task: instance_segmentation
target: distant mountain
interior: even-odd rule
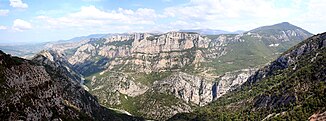
[[[88,40],[92,38],[97,38],[108,37],[112,35],[110,34],[90,34],[92,35],[77,37],[67,40],[60,40],[51,42],[47,42],[27,44],[5,44],[1,45],[0,43],[0,50],[5,51],[3,52],[9,53],[15,56],[24,57],[22,58],[30,59],[36,54],[43,50],[48,50],[46,49],[52,48],[57,45],[71,43],[78,43],[83,41],[84,40]]]
[[[222,30],[206,29],[190,29],[188,30],[179,30],[179,32],[193,32],[198,33],[204,35],[213,35],[228,34],[239,34],[245,31],[240,30],[233,32],[226,31]]]
[[[266,26],[264,26],[248,31],[249,32],[261,34],[263,35],[268,34],[281,34],[283,33],[289,35],[295,36],[300,33],[309,33],[310,35],[312,34],[307,31],[301,28],[291,24],[287,22],[281,22],[283,23],[279,23],[274,25]],[[287,31],[291,31],[289,30],[296,31],[291,33]],[[298,36],[300,36],[299,34]]]
[[[79,81],[72,77],[70,73],[61,65],[52,60],[54,58],[48,58],[42,55],[38,55],[31,61],[8,55],[0,51],[0,100],[1,104],[0,113],[0,118],[3,120],[98,120],[124,120],[128,121],[133,120],[142,120],[141,118],[137,118],[106,109],[100,105],[95,97],[91,95],[80,86]],[[43,54],[49,54],[51,53],[43,52]]]
[[[0,50],[5,51],[3,52],[10,53],[12,55],[21,57],[26,58],[30,58],[32,57],[39,52],[45,49],[46,43],[39,43],[35,44],[27,44],[11,45],[0,45]]]
[[[194,32],[205,35],[214,35],[225,34],[229,34],[230,32],[222,30],[218,30],[206,29],[195,29],[191,30],[179,30],[179,32]]]
[[[326,33],[322,33],[309,38],[286,51],[279,57],[268,65],[260,69],[248,79],[248,81],[242,86],[218,99],[212,103],[204,107],[202,107],[191,113],[177,114],[169,120],[241,120],[325,120],[326,115]],[[297,29],[296,27],[291,29]]]
[[[254,32],[265,31],[274,30],[272,31],[281,30],[286,30],[293,29],[291,30],[296,29],[300,29],[302,28],[293,25],[288,22],[281,22],[283,23],[273,24],[275,25],[263,26],[249,31]]]
[[[94,38],[101,38],[110,36],[112,34],[90,34],[92,35],[84,36],[76,37],[66,40],[59,40],[52,43],[64,43],[79,42],[80,41],[89,39]]]
[[[245,32],[244,30],[238,30],[236,31],[230,33],[232,34],[241,34]]]

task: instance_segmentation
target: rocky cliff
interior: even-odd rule
[[[2,120],[143,120],[126,115],[117,113],[111,110],[109,110],[103,107],[98,103],[96,98],[83,89],[79,84],[78,80],[68,73],[66,69],[60,64],[55,62],[56,57],[51,56],[48,52],[41,52],[47,56],[38,55],[31,61],[8,55],[0,51],[0,85],[1,95],[0,99],[1,103],[0,116]]]

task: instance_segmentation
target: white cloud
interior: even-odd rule
[[[0,30],[6,30],[8,28],[5,26],[0,25]]]
[[[15,19],[13,23],[12,29],[16,31],[22,31],[31,29],[32,27],[31,23],[28,22],[20,19]]]
[[[23,9],[28,8],[28,6],[25,2],[24,4],[22,0],[10,0],[10,6],[14,7],[15,8],[22,8]]]
[[[116,10],[111,10],[107,11],[99,9],[94,6],[81,7],[80,11],[74,13],[70,13],[64,16],[56,18],[47,16],[38,16],[37,19],[44,23],[45,27],[49,28],[60,29],[75,27],[86,30],[97,29],[102,29],[108,31],[113,31],[122,32],[134,30],[139,30],[144,28],[138,26],[145,25],[154,25],[156,20],[162,16],[156,14],[155,10],[146,8],[138,8],[137,10],[133,10],[120,8]]]
[[[307,9],[299,15],[293,20],[295,24],[297,24],[301,25],[302,28],[307,29],[312,31],[309,31],[315,34],[319,33],[324,32],[326,31],[326,24],[324,24],[326,21],[326,17],[325,15],[326,11],[325,6],[326,8],[326,2],[323,0],[310,0],[304,5],[307,5]]]
[[[9,10],[4,9],[0,9],[0,16],[6,16],[9,12]]]
[[[207,28],[214,29],[221,29],[229,31],[242,30],[249,30],[261,26],[275,24],[281,22],[287,21],[308,30],[308,31],[317,32],[322,31],[323,28],[326,28],[326,25],[320,25],[326,21],[326,16],[324,16],[326,4],[323,0],[298,0],[285,1],[279,0],[190,0],[188,3],[176,5],[170,7],[164,8],[162,13],[158,13],[154,9],[144,8],[139,8],[135,10],[120,8],[113,10],[108,10],[100,9],[94,6],[87,6],[81,7],[79,11],[71,13],[67,13],[60,17],[51,17],[48,13],[37,17],[41,24],[38,26],[55,29],[69,29],[73,28],[85,31],[117,32],[140,31],[154,31],[152,30],[164,31],[199,28],[203,29]]]
[[[183,21],[188,23],[182,23],[183,27],[187,28],[194,27],[194,24],[194,23],[198,23],[195,27],[207,28],[211,28],[213,27],[217,28],[221,28],[229,30],[236,30],[240,28],[234,25],[242,25],[238,23],[244,23],[247,21],[253,22],[257,24],[264,25],[283,20],[287,18],[291,13],[292,15],[293,10],[289,8],[281,8],[275,6],[275,0],[214,0],[191,0],[190,2],[182,5],[170,7],[164,9],[164,15],[175,18],[175,19]],[[248,27],[245,27],[246,29],[250,29],[249,24],[252,23],[248,23]]]

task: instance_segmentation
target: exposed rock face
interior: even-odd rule
[[[326,112],[322,112],[324,113],[317,113],[310,116],[308,120],[311,121],[321,121],[326,120]]]
[[[102,97],[108,98],[102,103],[107,103],[111,105],[116,105],[120,104],[120,101],[110,101],[111,98],[119,100],[118,97],[120,96],[114,94],[123,94],[128,96],[133,97],[140,95],[144,93],[148,90],[148,87],[134,80],[123,74],[119,73],[112,73],[101,78],[94,76],[92,76],[91,82],[91,86],[95,86],[89,91],[93,92],[91,91],[103,90],[98,92],[102,94],[101,98]],[[101,86],[96,86],[99,85]]]
[[[194,48],[207,48],[209,43],[211,40],[198,34],[192,33],[174,32],[170,32],[159,36],[149,36],[145,34],[144,35],[144,39],[136,41],[133,42],[132,47],[132,51],[135,52],[151,54],[156,54],[162,52],[180,51],[189,49]]]
[[[145,86],[138,83],[136,83],[133,81],[129,80],[125,77],[118,77],[118,80],[122,81],[120,82],[121,83],[115,86],[118,86],[117,89],[120,93],[133,97],[139,95],[140,95],[146,92],[148,88]]]
[[[254,74],[257,69],[253,68],[254,69],[245,69],[239,70],[232,72],[224,73],[226,74],[222,76],[218,82],[219,83],[215,83],[215,84],[212,89],[213,89],[213,98],[215,99],[220,97],[227,93],[227,92],[235,89],[240,86],[244,83],[245,83],[248,78],[253,74]],[[215,89],[216,91],[216,92],[214,91]]]
[[[134,101],[134,104],[139,105],[137,109],[141,116],[146,117],[151,117],[151,119],[164,120],[165,120],[179,112],[191,112],[195,106],[195,104],[190,104],[178,99],[172,95],[169,95],[165,93],[154,92],[153,90],[150,90],[144,94],[137,97],[136,96],[137,101]]]
[[[68,61],[65,55],[66,54],[60,53],[63,51],[61,51],[43,50],[35,56],[34,56],[33,60],[39,63],[42,63],[53,68],[61,68],[67,76],[75,81],[75,82],[72,83],[78,83],[82,84],[84,80],[82,75],[77,72],[73,69],[73,67]],[[43,58],[45,57],[46,59]]]
[[[167,92],[172,94],[179,98],[180,98],[189,103],[193,103],[201,105],[204,105],[211,101],[212,101],[212,80],[208,81],[203,78],[188,74],[180,72],[176,73],[165,79],[154,82],[154,89],[159,92]]]
[[[244,69],[242,70],[238,70],[233,72],[229,72],[224,75],[220,78],[215,80],[207,80],[210,78],[203,78],[205,77],[191,75],[186,73],[180,72],[174,74],[169,77],[162,80],[155,81],[152,88],[158,92],[172,94],[188,103],[194,103],[199,105],[202,106],[207,104],[213,100],[223,95],[229,91],[241,85],[247,80],[250,75],[254,73],[256,69]]]
[[[8,55],[0,51],[0,79],[1,101],[0,117],[4,120],[141,120],[130,116],[117,114],[113,111],[103,108],[98,104],[96,99],[82,88],[79,84],[74,84],[79,80],[75,80],[68,75],[66,75],[66,70],[61,66],[57,64],[53,61],[55,57],[49,59],[40,55],[35,57],[36,60],[30,61]],[[49,53],[43,53],[49,57],[51,57]]]

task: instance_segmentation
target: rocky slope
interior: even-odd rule
[[[56,57],[51,56],[49,52],[43,51],[41,55],[35,56],[33,60],[26,60],[8,55],[0,51],[0,96],[1,107],[0,112],[0,116],[2,120],[77,120],[141,120],[143,119],[133,117],[123,114],[116,113],[115,111],[109,110],[101,106],[97,101],[98,100],[81,87],[78,80],[70,73],[61,64],[54,61]],[[42,55],[48,55],[46,57]]]
[[[218,99],[214,102],[204,107],[198,109],[192,113],[177,114],[169,120],[250,120],[325,120],[326,103],[326,66],[326,33],[322,33],[314,36],[307,39],[283,53],[279,58],[262,68],[258,70],[255,74],[250,77],[244,85]]]

